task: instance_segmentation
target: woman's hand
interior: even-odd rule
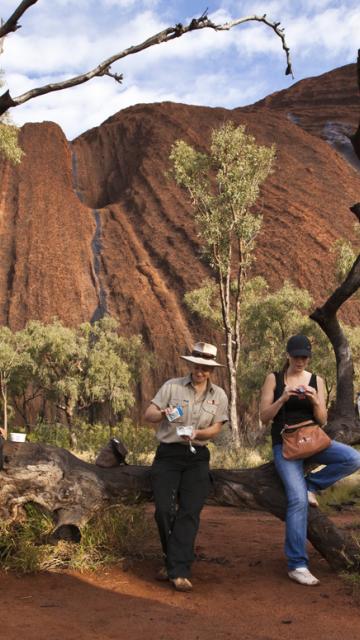
[[[291,387],[287,385],[285,385],[282,395],[280,397],[281,402],[282,400],[282,404],[284,404],[288,401],[291,396],[298,395],[294,387]]]
[[[309,399],[314,406],[318,405],[319,404],[319,400],[318,393],[316,389],[310,386],[305,386],[304,388],[304,392],[305,396]]]
[[[0,427],[0,437],[1,435],[4,439],[6,436],[5,431],[4,429]]]

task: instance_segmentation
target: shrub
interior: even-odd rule
[[[77,442],[77,448],[73,453],[93,463],[97,454],[113,435],[123,441],[129,452],[127,462],[131,464],[149,464],[155,451],[156,440],[152,429],[136,425],[127,418],[113,427],[99,423],[93,424],[79,420],[75,421],[75,430]],[[28,437],[31,442],[40,442],[61,447],[68,448],[68,430],[66,426],[56,423],[52,425],[40,421]]]

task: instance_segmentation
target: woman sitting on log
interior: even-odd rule
[[[319,584],[319,580],[311,574],[308,568],[308,558],[306,550],[307,526],[307,514],[308,506],[317,507],[316,493],[330,486],[340,479],[351,474],[360,469],[360,454],[353,448],[340,442],[328,440],[317,453],[311,453],[310,427],[323,437],[315,425],[325,426],[327,418],[325,400],[324,383],[321,377],[307,370],[311,355],[311,343],[305,335],[300,334],[291,337],[287,344],[287,361],[283,371],[268,374],[263,385],[260,404],[260,418],[264,424],[272,421],[271,433],[275,466],[284,486],[287,499],[285,552],[288,563],[288,577],[303,585],[312,586]],[[310,464],[325,465],[320,471],[310,472],[304,477],[304,460],[305,456]],[[296,437],[297,443],[291,452],[286,442],[289,433],[292,447]],[[308,451],[301,453],[301,448],[308,445]],[[297,453],[293,453],[297,446]]]

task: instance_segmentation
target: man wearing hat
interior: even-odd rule
[[[159,444],[152,467],[151,474],[155,503],[155,517],[165,558],[165,567],[158,573],[158,579],[170,580],[178,591],[189,591],[193,588],[190,579],[190,571],[194,556],[194,544],[200,521],[200,514],[210,489],[209,462],[209,452],[206,443],[220,433],[223,425],[228,419],[228,401],[224,390],[212,382],[211,377],[215,368],[223,366],[216,361],[217,349],[214,345],[200,341],[194,345],[190,355],[180,357],[191,364],[188,376],[168,380],[158,391],[145,413],[145,420],[151,423],[154,427]]]

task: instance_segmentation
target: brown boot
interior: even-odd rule
[[[176,590],[182,592],[188,592],[192,590],[193,588],[191,581],[189,579],[182,577],[177,577],[179,578],[170,579]]]

